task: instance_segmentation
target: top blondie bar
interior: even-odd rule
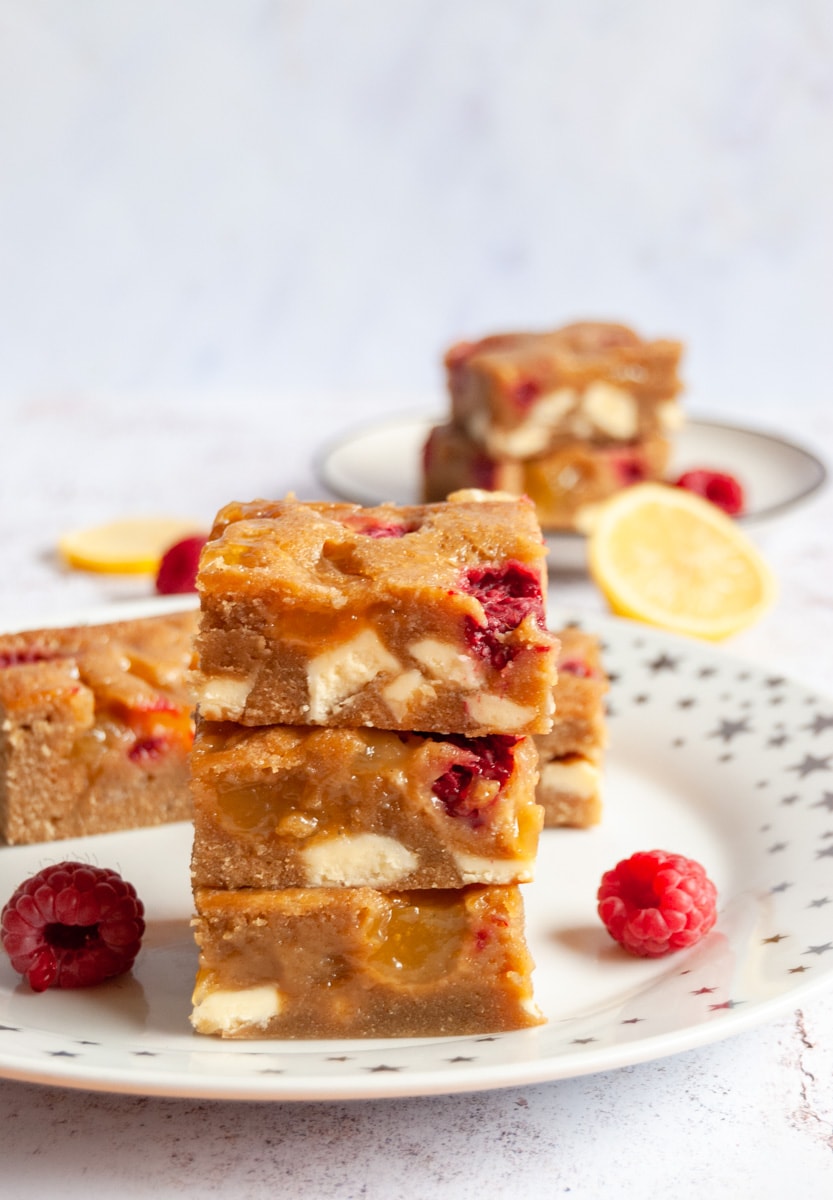
[[[681,415],[676,399],[682,387],[677,371],[683,347],[680,342],[665,339],[648,341],[623,324],[585,321],[550,332],[496,334],[475,342],[457,342],[445,355],[453,422],[492,456],[521,459],[543,454],[564,442],[578,440],[601,444],[631,442],[668,434],[680,424]]]
[[[220,511],[201,558],[197,582],[202,607],[193,681],[201,715],[208,720],[230,720],[245,725],[320,725],[482,735],[544,733],[551,727],[557,641],[545,628],[546,550],[531,501],[469,490],[438,504],[363,508],[350,503],[303,503],[293,499],[229,504]]]

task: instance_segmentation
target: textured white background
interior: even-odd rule
[[[700,403],[754,408],[759,399],[789,401],[830,380],[833,303],[833,7],[825,0],[635,0],[395,0],[173,0],[1,0],[0,15],[0,383],[3,390],[178,388],[426,390],[438,382],[437,355],[450,338],[506,326],[542,326],[583,315],[622,316],[650,334],[680,334],[690,345],[688,377]]]
[[[830,397],[833,315],[833,5],[824,0],[673,1],[313,0],[73,0],[0,0],[0,549],[0,613],[17,617],[146,593],[148,584],[68,574],[56,567],[54,542],[66,527],[147,509],[209,517],[228,498],[317,489],[310,463],[320,440],[360,421],[441,399],[438,357],[448,340],[505,326],[542,326],[584,315],[622,317],[648,333],[684,337],[692,408],[780,428],[833,458]],[[833,1189],[833,998],[825,996],[769,1025],[713,1047],[597,1077],[477,1096],[327,1105],[242,1105],[92,1095],[0,1082],[1,1175],[15,1197],[69,1196],[394,1197],[645,1196],[662,1181],[674,1197],[828,1197]],[[833,652],[831,491],[776,527],[765,544],[783,585],[778,609],[732,649],[829,691]],[[586,580],[555,580],[559,605],[600,606]]]

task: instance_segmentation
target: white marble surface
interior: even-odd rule
[[[829,401],[833,296],[833,10],[827,0],[670,2],[405,0],[384,7],[373,0],[108,3],[104,0],[0,0],[0,620],[45,616],[146,593],[147,583],[68,574],[54,560],[55,540],[68,527],[141,512],[185,513],[205,522],[230,497],[319,492],[310,464],[319,442],[356,422],[437,405],[439,351],[453,337],[590,315],[624,317],[646,331],[683,336],[695,409],[782,429],[833,459],[833,421]],[[645,1195],[659,1180],[678,1197],[828,1197],[833,1185],[833,997],[825,994],[757,1030],[695,1052],[598,1076],[496,1093],[347,1104],[238,1104],[98,1095],[0,1081],[1,1176],[15,1197],[114,1195],[385,1198]],[[833,660],[833,496],[829,491],[770,530],[764,543],[782,586],[778,609],[729,649],[830,692]],[[566,606],[602,607],[586,579],[557,577],[554,592]]]

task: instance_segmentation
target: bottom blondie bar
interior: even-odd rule
[[[334,1038],[407,1037],[482,1034],[539,1025],[545,1020],[532,999],[531,974],[533,964],[524,939],[522,898],[517,886],[472,886],[464,889],[386,893],[369,888],[251,889],[224,891],[196,888],[195,937],[201,951],[191,1019],[196,1032],[231,1038]]]
[[[564,443],[540,456],[526,459],[494,457],[474,442],[458,427],[450,423],[433,427],[423,452],[423,491],[426,502],[440,501],[459,488],[478,488],[528,496],[533,500],[541,526],[546,531],[580,529],[583,512],[634,482],[662,479],[670,457],[670,442],[659,435],[632,442],[596,445],[588,442],[574,441]]]

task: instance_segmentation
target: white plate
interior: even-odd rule
[[[135,884],[147,907],[148,933],[132,974],[93,990],[32,994],[0,953],[0,1075],[30,1081],[118,1092],[240,1099],[343,1099],[446,1093],[532,1083],[611,1069],[703,1045],[769,1019],[833,980],[833,701],[710,648],[627,622],[594,617],[584,624],[602,634],[608,668],[613,674],[605,820],[593,831],[547,831],[542,839],[537,882],[525,887],[529,940],[536,961],[535,992],[549,1024],[531,1031],[469,1038],[360,1042],[219,1042],[191,1034],[188,1019],[196,956],[189,928],[189,824],[0,851],[0,900],[47,862],[73,858],[115,867]],[[595,916],[594,893],[603,871],[636,849],[658,847],[693,856],[704,864],[720,890],[720,916],[714,931],[693,950],[650,961],[631,958],[612,944]]]
[[[675,448],[667,477],[674,479],[687,469],[701,467],[733,474],[744,486],[748,508],[740,521],[754,526],[783,514],[818,490],[826,480],[826,467],[811,451],[775,434],[714,421],[689,418],[685,426],[675,435]],[[363,504],[416,502],[420,494],[421,451],[430,428],[440,418],[408,417],[372,425],[348,434],[322,451],[315,464],[320,482],[339,497]],[[547,535],[553,567],[569,569],[580,568],[585,565],[584,536],[567,532]]]

